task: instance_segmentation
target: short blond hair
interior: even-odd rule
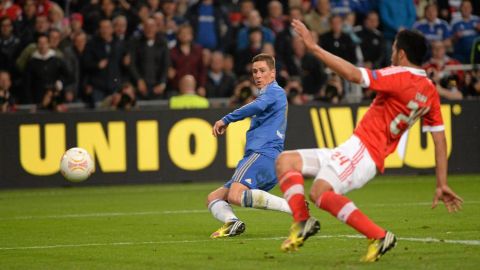
[[[259,62],[260,61],[264,61],[266,62],[268,67],[273,70],[274,68],[275,70],[275,59],[272,55],[264,53],[261,53],[253,57],[251,63]]]

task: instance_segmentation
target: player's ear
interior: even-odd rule
[[[402,49],[401,48],[398,52],[399,59],[403,59],[408,60],[408,57],[407,59],[406,54],[404,50]]]

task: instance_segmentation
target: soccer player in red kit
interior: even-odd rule
[[[376,175],[377,171],[384,172],[384,159],[394,151],[403,133],[421,117],[423,130],[431,132],[435,146],[436,170],[437,183],[432,208],[442,200],[450,213],[459,210],[463,200],[451,190],[447,184],[447,165],[446,142],[440,107],[439,97],[435,87],[420,67],[427,50],[426,40],[421,34],[407,30],[399,32],[393,45],[392,60],[393,66],[378,70],[359,68],[319,47],[314,41],[308,29],[299,20],[293,20],[292,25],[307,47],[315,56],[336,73],[347,80],[361,85],[377,92],[377,96],[349,139],[334,149],[303,149],[283,152],[276,161],[276,172],[279,179],[280,187],[293,213],[294,221],[290,229],[290,236],[280,245],[283,251],[296,251],[307,238],[315,234],[320,228],[320,223],[310,215],[305,201],[303,176],[315,177],[310,192],[310,198],[318,208],[323,209],[366,236],[369,241],[367,253],[361,260],[371,262],[378,260],[383,254],[396,245],[396,239],[393,233],[386,230],[373,222],[363,213],[343,194],[363,186]]]

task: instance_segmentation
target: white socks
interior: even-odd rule
[[[273,210],[278,211],[285,212],[290,214],[292,213],[288,204],[286,200],[277,196],[276,196],[264,191],[256,189],[246,190],[242,193],[241,204],[242,207],[248,207],[252,208]],[[209,203],[208,208],[209,210],[216,219],[224,223],[230,222],[231,221],[238,220],[237,216],[234,213],[232,208],[230,204],[224,200],[217,199]]]
[[[238,219],[234,213],[232,208],[229,203],[223,200],[218,199],[209,203],[208,208],[214,217],[218,220],[224,223],[226,223],[234,220],[238,220]]]
[[[256,189],[252,189],[250,190],[245,190],[242,194],[241,203],[242,207],[249,207],[261,209],[265,209],[285,212],[290,214],[292,213],[287,201],[284,199],[264,191]]]

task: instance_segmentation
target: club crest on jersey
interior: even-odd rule
[[[377,72],[374,70],[372,70],[372,78],[375,80],[377,80],[378,76]]]
[[[252,179],[249,178],[244,181],[251,185],[252,183]]]

